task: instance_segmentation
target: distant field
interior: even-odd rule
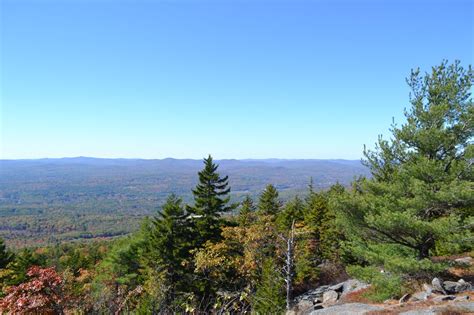
[[[178,160],[172,159],[154,160],[75,158],[60,159],[18,160],[0,160],[0,237],[5,238],[10,245],[17,246],[50,244],[69,240],[116,236],[128,233],[137,228],[141,219],[145,216],[155,213],[169,193],[176,193],[188,202],[191,202],[191,190],[197,182],[197,172],[202,168],[202,162],[198,160]],[[312,176],[316,189],[324,189],[338,182],[347,186],[357,175],[368,175],[368,171],[359,161],[339,160],[220,160],[220,175],[229,175],[233,201],[239,201],[245,193],[255,197],[269,182],[277,187],[283,200],[297,194],[304,194]]]

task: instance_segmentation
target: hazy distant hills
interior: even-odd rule
[[[37,239],[39,243],[81,237],[107,236],[125,233],[136,227],[139,218],[155,212],[169,193],[176,193],[189,202],[191,198],[191,190],[197,181],[197,173],[202,167],[202,160],[180,159],[147,160],[143,159],[103,159],[84,157],[73,158],[22,160],[0,160],[0,236],[12,239]],[[220,175],[228,175],[234,200],[239,200],[245,193],[256,197],[267,184],[272,183],[279,189],[283,200],[298,193],[304,194],[311,177],[317,190],[326,188],[338,182],[347,186],[356,176],[368,175],[368,171],[359,161],[349,160],[289,160],[269,159],[265,160],[218,160]]]

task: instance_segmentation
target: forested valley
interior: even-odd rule
[[[191,199],[176,193],[167,196],[159,211],[141,220],[139,228],[131,234],[111,239],[61,243],[47,246],[19,248],[0,243],[0,309],[2,313],[107,314],[137,313],[141,314],[204,313],[228,314],[241,313],[266,314],[283,314],[292,307],[296,297],[318,286],[337,283],[351,277],[369,284],[360,297],[367,301],[382,303],[419,290],[420,286],[434,277],[459,279],[453,273],[448,257],[474,256],[474,174],[472,166],[474,159],[474,108],[471,96],[474,79],[471,67],[463,68],[459,62],[449,63],[445,61],[425,73],[414,69],[406,80],[411,90],[404,123],[392,125],[390,139],[380,137],[374,150],[365,149],[363,162],[370,171],[370,175],[357,177],[350,185],[333,184],[327,189],[316,188],[309,180],[306,190],[284,200],[273,182],[260,191],[250,193],[239,203],[230,198],[229,178],[211,156],[206,157],[197,175]],[[462,270],[465,280],[472,281],[474,272],[471,265]]]

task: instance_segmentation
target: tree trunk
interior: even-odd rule
[[[293,258],[294,254],[293,252],[294,250],[294,223],[293,221],[291,229],[290,234],[287,240],[286,271],[286,310],[290,310],[291,306],[292,292],[292,280],[294,264]]]

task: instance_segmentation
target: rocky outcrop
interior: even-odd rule
[[[394,301],[389,301],[383,305],[378,305],[359,303],[344,303],[348,299],[342,299],[345,295],[368,287],[367,283],[352,279],[333,285],[322,286],[309,291],[295,299],[293,309],[287,313],[293,315],[344,314],[348,315],[363,314],[376,314],[379,312],[392,312],[409,315],[424,314],[437,314],[440,312],[451,311],[458,312],[467,310],[474,311],[474,302],[470,301],[470,295],[472,298],[472,293],[461,293],[474,290],[470,283],[462,279],[458,281],[444,281],[439,278],[434,278],[430,284],[423,284],[423,291],[404,295],[398,302]],[[414,310],[406,310],[413,307],[417,308]]]
[[[368,287],[368,284],[362,282],[354,279],[349,279],[349,280],[333,285],[325,285],[309,291],[304,294],[297,297],[294,301],[294,307],[290,313],[300,315],[307,314],[311,314],[313,311],[318,310],[332,306],[338,302],[340,298],[351,292],[357,291],[364,288]]]

